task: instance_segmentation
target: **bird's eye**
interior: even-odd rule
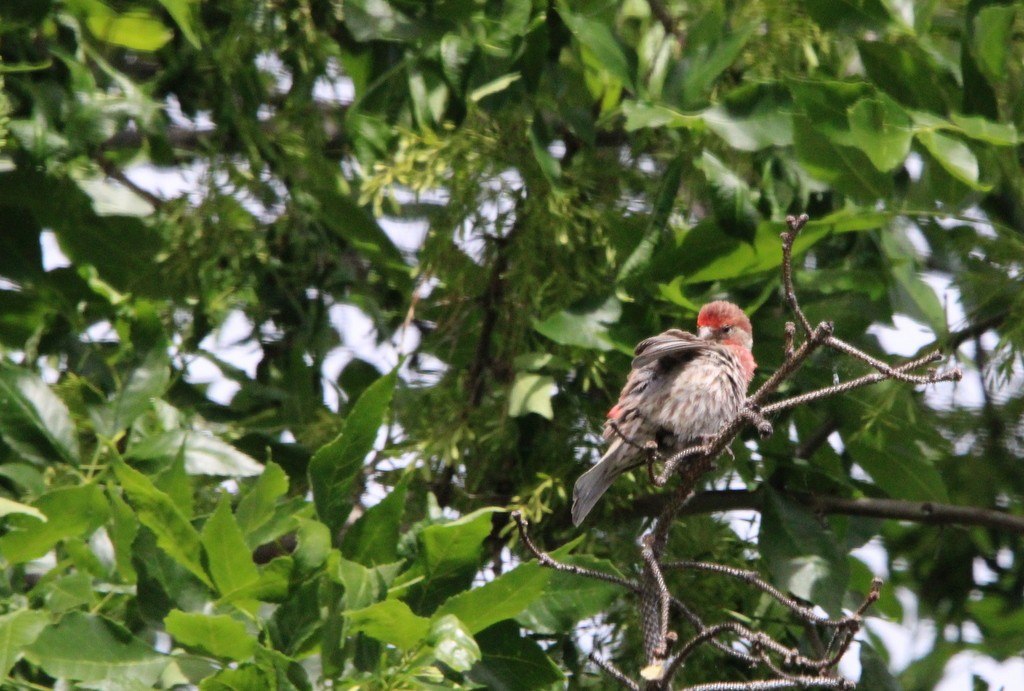
[[[733,327],[729,325],[726,325],[721,327],[721,333],[726,334],[730,333]]]

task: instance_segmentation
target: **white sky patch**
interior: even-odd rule
[[[903,609],[903,622],[893,622],[874,617],[866,617],[866,626],[883,641],[890,654],[889,668],[899,674],[914,661],[928,654],[933,649],[937,636],[935,625],[931,620],[920,619],[917,595],[905,587],[897,587],[895,594]]]
[[[391,371],[398,362],[398,353],[392,343],[378,344],[375,325],[371,319],[356,306],[345,304],[334,304],[329,309],[329,318],[331,323],[341,336],[345,349],[354,357],[367,361],[383,372]]]
[[[973,682],[974,676],[983,679],[991,689],[1002,689],[1010,691],[1021,688],[1021,681],[1024,677],[1024,658],[1015,657],[999,662],[974,651],[963,651],[953,656],[945,666],[942,681],[936,686],[934,691],[959,691],[976,688]]]
[[[888,554],[880,537],[876,536],[863,545],[851,551],[850,555],[856,558],[868,567],[869,571],[874,575],[887,580],[889,576],[888,561]]]
[[[421,248],[430,226],[426,221],[414,219],[412,220],[383,217],[377,220],[381,227],[399,250],[406,253],[415,253]]]
[[[80,339],[87,343],[102,343],[100,342],[114,343],[119,342],[119,338],[115,329],[109,321],[104,320],[90,325]]]
[[[935,342],[935,335],[930,329],[910,318],[901,314],[893,314],[893,327],[880,324],[874,324],[868,329],[868,333],[876,336],[885,350],[889,353],[905,357],[910,357],[926,346]]]
[[[173,167],[160,167],[147,163],[128,166],[124,172],[127,177],[137,186],[163,199],[171,199],[187,195],[192,203],[198,203],[201,199],[200,183],[203,168],[201,164],[196,163]]]
[[[172,95],[165,100],[165,105],[164,112],[168,117],[173,125],[181,127],[190,127],[202,130],[208,130],[214,128],[214,123],[210,115],[209,111],[198,111],[194,117],[187,116],[181,107],[180,102],[176,96]]]
[[[72,267],[72,263],[63,251],[54,232],[47,230],[40,232],[40,244],[42,256],[42,263],[44,271],[51,271],[60,268]]]
[[[342,69],[337,59],[332,57],[327,61],[325,75],[317,78],[314,84],[313,95],[318,102],[346,105],[350,104],[355,100],[356,94],[353,80],[342,73]]]
[[[244,371],[251,378],[255,377],[257,367],[263,356],[262,349],[251,337],[253,325],[239,309],[230,313],[221,326],[203,339],[199,347],[225,363]],[[209,399],[222,405],[227,405],[241,388],[238,383],[225,377],[216,363],[211,359],[201,356],[189,358],[185,366],[185,380],[193,384],[207,385],[206,394]]]

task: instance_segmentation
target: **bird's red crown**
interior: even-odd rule
[[[752,326],[750,320],[740,308],[732,303],[724,301],[716,301],[704,305],[698,314],[697,323],[698,327],[718,328],[727,324],[738,327],[752,334]]]

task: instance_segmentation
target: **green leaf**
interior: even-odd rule
[[[93,11],[86,18],[86,24],[92,34],[102,41],[134,50],[150,52],[158,50],[173,38],[173,32],[161,22],[144,11],[129,11],[118,15],[112,11],[100,12]],[[102,5],[98,2],[93,7]]]
[[[947,112],[950,108],[950,91],[956,88],[956,81],[943,66],[938,65],[935,57],[915,42],[896,43],[889,41],[858,41],[857,46],[868,76],[874,85],[905,106],[933,112]]]
[[[47,625],[49,618],[45,612],[34,610],[21,609],[0,616],[0,675],[6,676],[14,664],[21,658],[24,648],[33,642]]]
[[[234,603],[244,603],[245,607],[251,610],[250,603],[244,601],[282,602],[289,594],[289,588],[295,564],[295,558],[282,556],[274,558],[270,563],[260,568],[258,578],[234,591],[227,600]]]
[[[401,479],[382,501],[368,509],[347,531],[342,542],[342,553],[348,558],[368,566],[393,562],[397,559],[397,549],[410,477],[407,475]]]
[[[433,621],[430,630],[428,640],[433,647],[436,659],[458,672],[468,671],[475,663],[481,659],[481,652],[471,633],[463,623],[454,615],[448,614]]]
[[[806,10],[812,19],[827,30],[843,29],[848,30],[871,28],[879,28],[889,23],[890,17],[885,5],[879,0],[845,0],[838,2],[831,0],[806,0],[805,4]]]
[[[974,17],[974,30],[971,39],[971,48],[976,60],[978,67],[992,85],[997,86],[1005,78],[1007,65],[1010,60],[1014,19],[1017,12],[1017,6],[1013,4],[991,5],[981,8]]]
[[[513,72],[494,79],[470,92],[467,99],[472,102],[476,103],[491,95],[505,90],[512,84],[521,79],[521,74],[517,72]]]
[[[91,574],[84,572],[76,572],[41,585],[33,593],[41,595],[45,598],[46,608],[52,613],[60,613],[93,605],[95,601],[96,593],[93,588],[93,580]]]
[[[344,587],[344,600],[345,608],[351,610],[362,609],[380,600],[386,592],[385,585],[378,570],[368,568],[358,563],[341,558],[338,553],[334,552],[328,561],[327,572],[330,578]]]
[[[359,610],[347,611],[343,614],[348,621],[352,632],[361,632],[373,638],[395,646],[402,650],[408,650],[423,642],[430,630],[430,619],[415,615],[406,603],[399,600],[389,599]]]
[[[817,129],[811,119],[799,112],[794,118],[794,145],[799,161],[811,176],[857,199],[867,203],[891,197],[894,188],[892,178],[878,170],[864,152],[859,149],[843,144],[851,139],[851,135],[845,128],[826,135]]]
[[[435,613],[435,617],[450,614],[455,615],[474,634],[502,620],[515,617],[539,598],[542,594],[552,572],[542,567],[535,562],[521,564],[514,569],[483,585],[448,599]]]
[[[258,645],[256,638],[248,632],[244,623],[227,615],[211,615],[185,612],[175,609],[165,617],[164,622],[167,633],[174,637],[177,642],[189,648],[196,648],[217,658],[239,661],[251,659]]]
[[[743,50],[748,40],[761,25],[761,20],[752,20],[741,26],[722,32],[717,40],[708,45],[701,45],[690,58],[683,77],[681,102],[683,106],[689,107],[706,101],[706,96],[721,74],[735,62]]]
[[[111,485],[107,489],[106,495],[110,504],[111,520],[107,526],[107,531],[113,545],[115,561],[119,573],[126,582],[135,584],[137,576],[132,560],[134,554],[133,545],[139,530],[139,523],[133,511],[124,500],[115,486]]]
[[[675,279],[682,276],[682,285],[749,276],[778,269],[782,258],[779,235],[785,227],[782,223],[763,222],[758,225],[752,245],[725,235],[714,223],[702,222],[684,234],[677,248],[661,253],[652,266],[652,275],[656,280],[666,275]],[[889,215],[880,213],[840,212],[821,219],[809,222],[794,243],[794,256],[801,256],[818,242],[833,234],[862,231],[882,227],[889,221]]]
[[[420,29],[411,19],[393,7],[390,3],[380,0],[348,0],[345,5],[345,24],[357,41],[386,40],[396,41],[413,39],[419,35]]]
[[[709,152],[705,150],[697,167],[703,171],[712,190],[711,201],[719,227],[727,234],[748,243],[753,241],[760,217],[755,206],[755,194],[743,180]]]
[[[199,5],[191,0],[159,0],[160,3],[176,23],[188,42],[196,49],[202,48],[198,36],[198,26],[195,8]]]
[[[54,678],[76,680],[85,682],[106,680],[112,683],[137,682],[152,686],[170,661],[169,657],[157,653],[148,645],[134,636],[122,626],[104,617],[75,612],[67,613],[58,623],[45,627],[32,644],[24,649],[24,656]]]
[[[883,439],[872,439],[871,435],[861,434],[846,440],[846,450],[853,460],[869,474],[877,486],[890,497],[914,501],[948,501],[948,495],[941,475],[936,468],[915,445],[885,444]]]
[[[542,125],[539,120],[534,120],[526,134],[535,160],[539,168],[551,186],[557,186],[562,173],[560,161],[550,152],[548,145],[543,137]]]
[[[306,571],[311,571],[320,567],[327,559],[332,547],[332,539],[329,529],[323,523],[313,520],[304,520],[300,522],[297,534],[297,546],[293,554],[299,568]]]
[[[316,451],[309,464],[309,474],[315,506],[319,517],[336,535],[345,522],[352,507],[351,489],[365,459],[372,449],[385,415],[389,408],[397,379],[397,368],[366,389],[353,407],[339,436]]]
[[[605,610],[621,596],[622,588],[609,582],[586,578],[563,572],[556,572],[551,574],[542,594],[531,603],[515,618],[518,623],[532,631],[544,634],[559,634],[573,631],[579,621],[596,615]],[[620,576],[621,575],[611,562],[584,555],[560,557],[562,562]]]
[[[536,330],[556,343],[604,351],[611,350],[612,346],[607,335],[607,325],[616,323],[621,316],[622,306],[618,299],[612,296],[599,303],[595,301],[587,301],[579,304],[568,310],[556,313],[542,321],[535,320],[533,324]]]
[[[49,519],[44,514],[34,507],[2,497],[0,497],[0,517],[12,514],[24,514],[45,522]]]
[[[971,138],[999,146],[1015,146],[1021,141],[1016,128],[1012,122],[994,122],[982,116],[968,116],[953,112],[950,116],[952,123],[956,125],[962,133]]]
[[[521,636],[517,626],[513,622],[505,621],[474,635],[482,653],[481,660],[473,666],[468,675],[471,680],[490,689],[500,689],[504,691],[531,691],[550,688],[555,684],[563,684],[566,676],[536,642]]]
[[[702,130],[706,119],[701,114],[686,114],[667,106],[659,104],[651,104],[638,101],[625,101],[622,105],[622,111],[626,117],[625,128],[628,133],[640,129],[666,127]]]
[[[680,189],[685,161],[681,156],[673,159],[666,168],[654,202],[653,213],[642,238],[620,267],[616,280],[620,283],[626,280],[632,275],[639,273],[648,266],[655,249],[661,239],[666,233],[668,222]]]
[[[566,1],[560,0],[557,4],[559,15],[581,47],[590,51],[594,56],[601,67],[622,84],[632,89],[633,85],[632,71],[625,53],[613,35],[608,24],[582,15],[573,13]]]
[[[260,530],[273,520],[277,501],[287,493],[289,484],[287,475],[280,466],[272,462],[268,462],[257,480],[240,501],[235,514],[235,518],[246,539],[248,546],[252,549],[260,545]]]
[[[27,459],[45,465],[62,460],[73,465],[78,465],[80,454],[76,430],[67,407],[38,376],[7,361],[0,361],[0,437],[18,453]]]
[[[236,668],[224,669],[212,676],[202,680],[199,685],[200,691],[248,691],[252,689],[265,689],[274,688],[275,684],[274,673],[254,664],[243,664]]]
[[[919,130],[916,135],[918,140],[944,169],[956,179],[977,190],[989,190],[991,186],[979,182],[979,166],[976,156],[968,146],[957,138],[932,130]]]
[[[723,104],[711,107],[703,111],[701,116],[708,129],[720,137],[727,146],[740,151],[755,152],[772,146],[781,147],[792,145],[793,138],[792,100],[787,91],[771,84],[754,84],[738,88],[729,93]]]
[[[126,429],[139,417],[152,408],[153,401],[164,394],[170,382],[170,369],[166,352],[155,350],[148,354],[142,363],[132,371],[124,385],[108,404],[90,411],[91,417],[99,433],[109,438],[113,438],[120,432]]]
[[[315,194],[320,207],[319,219],[336,235],[373,262],[374,267],[388,277],[388,284],[399,290],[411,290],[410,268],[404,261],[400,252],[369,211],[358,204],[356,200],[338,190],[334,171],[325,171],[322,178],[317,176],[313,181],[321,180],[309,192]],[[346,20],[353,3],[346,3]],[[351,24],[346,21],[346,27],[351,28]]]
[[[239,477],[258,476],[263,470],[263,466],[256,461],[233,446],[212,435],[184,430],[171,430],[147,438],[131,447],[127,454],[128,458],[140,460],[165,459],[183,455],[186,472],[191,475],[201,475]]]
[[[44,522],[33,516],[22,514],[11,514],[6,520],[8,532],[0,538],[0,553],[7,562],[16,564],[42,557],[62,539],[90,534],[106,521],[109,509],[102,490],[98,485],[90,484],[77,487],[62,488],[50,491],[33,502],[33,507],[47,518]]]
[[[839,548],[835,537],[810,509],[785,500],[765,487],[765,499],[759,535],[759,548],[776,584],[801,598],[817,603],[830,613],[839,613],[849,577],[849,565]]]
[[[408,588],[408,593],[402,596],[421,614],[432,612],[436,606],[453,595],[468,588],[479,566],[483,553],[483,541],[491,533],[493,508],[485,508],[466,515],[455,521],[427,526],[418,536],[419,552],[415,561],[395,582],[393,590]]]
[[[550,376],[531,373],[518,373],[509,393],[509,415],[513,417],[523,416],[532,413],[537,414],[549,420],[553,418],[553,412],[551,400],[555,392],[555,386],[554,379]]]
[[[214,587],[201,562],[201,541],[199,535],[169,496],[157,489],[147,477],[120,461],[112,464],[124,492],[133,506],[141,523],[151,530],[156,537],[158,546],[173,559],[207,585]]]
[[[138,218],[97,215],[89,198],[72,180],[52,177],[36,171],[20,171],[0,174],[0,202],[17,207],[28,207],[38,222],[51,228],[58,238],[61,249],[72,261],[77,269],[72,270],[76,287],[82,285],[82,277],[98,273],[118,291],[137,290],[164,295],[167,285],[161,285],[160,273],[153,270],[153,256],[162,249],[160,234]],[[101,298],[110,301],[111,296],[105,295]],[[93,292],[94,297],[103,294]]]
[[[913,137],[912,119],[893,99],[883,95],[877,97],[860,99],[848,110],[852,143],[865,153],[879,171],[887,172],[902,164],[909,153]]]
[[[222,494],[216,509],[203,527],[200,539],[206,555],[207,567],[214,584],[222,598],[229,599],[239,590],[251,585],[259,579],[259,572],[252,558],[252,554],[231,512],[230,499],[227,494]]]
[[[875,691],[901,691],[903,688],[888,669],[888,665],[882,657],[876,652],[872,646],[862,642],[860,651],[861,675],[858,685],[863,688]]]
[[[923,278],[916,260],[917,253],[909,241],[898,229],[881,234],[881,247],[889,263],[889,272],[894,282],[891,298],[894,310],[902,312],[926,324],[939,336],[947,331],[946,312],[935,291]]]

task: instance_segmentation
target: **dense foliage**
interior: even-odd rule
[[[0,11],[0,411],[0,673],[11,687],[133,689],[191,683],[203,689],[412,688],[560,688],[610,685],[585,658],[594,649],[634,675],[642,664],[635,602],[609,585],[539,568],[517,542],[506,511],[522,509],[538,544],[565,560],[627,575],[639,568],[637,541],[663,496],[641,472],[621,479],[579,531],[568,522],[571,483],[600,453],[599,427],[627,372],[634,342],[670,326],[690,327],[701,303],[724,296],[746,307],[754,324],[758,384],[781,362],[787,309],[781,296],[779,234],[789,212],[813,217],[797,244],[796,287],[811,320],[834,320],[837,335],[880,357],[940,347],[968,371],[963,383],[922,390],[892,381],[777,416],[770,440],[747,435],[709,480],[702,511],[678,519],[672,555],[756,568],[778,586],[837,615],[864,595],[875,570],[887,581],[859,652],[865,688],[931,689],[967,651],[1003,662],[1024,650],[1021,457],[1024,182],[1019,131],[1024,124],[1024,14],[1014,2],[570,0],[223,0],[4,0]],[[814,646],[814,636],[757,592],[710,574],[679,574],[673,586],[698,593],[702,616],[748,621],[791,645]],[[977,508],[951,525],[812,510],[814,497],[900,500]],[[789,396],[862,372],[862,365],[822,351],[781,392]],[[686,666],[685,684],[750,676],[708,652]],[[913,662],[896,625],[916,628]]]

